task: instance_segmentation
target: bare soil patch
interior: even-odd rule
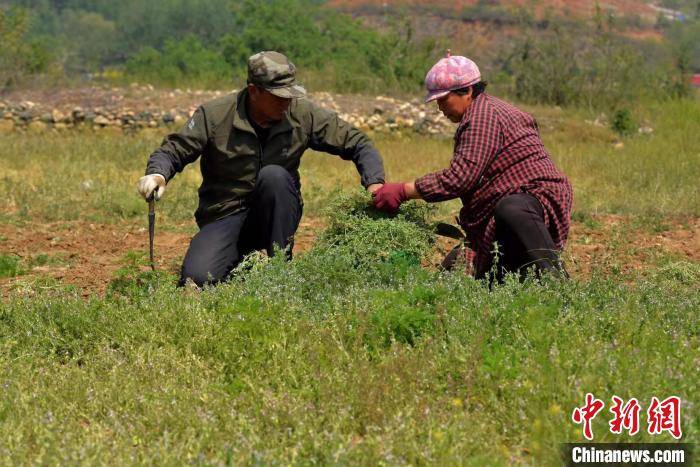
[[[124,265],[125,254],[134,251],[148,253],[148,230],[141,224],[97,224],[82,222],[59,222],[55,223],[29,223],[21,226],[9,225],[0,225],[0,253],[18,255],[26,264],[41,253],[60,260],[46,265],[34,267],[25,274],[11,278],[0,279],[0,291],[6,296],[17,284],[43,276],[47,276],[66,284],[78,286],[83,296],[103,293],[117,270]],[[174,273],[178,272],[192,235],[184,233],[175,233],[156,229],[154,246],[156,267]],[[320,222],[316,219],[302,220],[297,234],[294,249],[295,253],[301,253],[312,245]]]
[[[50,277],[62,283],[76,286],[83,295],[103,294],[116,271],[123,266],[125,254],[132,251],[148,252],[148,231],[143,225],[133,223],[111,224],[97,224],[82,222],[61,222],[57,223],[28,223],[21,226],[13,225],[0,225],[0,253],[18,255],[26,264],[40,254],[61,260],[34,267],[18,277],[0,279],[0,290],[3,296],[9,295],[23,283],[42,277]],[[595,269],[605,269],[613,262],[621,267],[623,273],[653,267],[653,258],[660,254],[671,254],[690,261],[700,262],[700,219],[683,222],[668,223],[668,229],[657,234],[640,229],[626,229],[622,235],[618,229],[625,220],[618,216],[606,216],[595,219],[596,224],[592,226],[577,222],[573,224],[566,252],[567,267],[573,276],[586,277]],[[157,267],[176,274],[191,238],[190,234],[157,230],[155,238],[155,252]],[[296,237],[294,252],[299,255],[310,248],[323,226],[323,222],[317,218],[304,218]],[[436,266],[456,242],[449,239],[440,239],[431,257],[432,266]]]

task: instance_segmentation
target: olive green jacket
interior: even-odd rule
[[[168,181],[201,155],[200,163],[203,180],[199,190],[199,206],[195,214],[199,226],[229,215],[246,207],[246,199],[253,192],[260,167],[275,163],[288,170],[299,184],[298,170],[302,154],[308,148],[333,154],[354,162],[360,175],[363,186],[384,182],[384,172],[381,157],[367,136],[332,112],[319,107],[305,99],[295,99],[281,121],[270,129],[266,143],[262,146],[247,116],[247,89],[202,104],[180,132],[168,135],[149,158],[146,174],[161,174]]]

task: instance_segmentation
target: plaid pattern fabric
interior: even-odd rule
[[[441,171],[429,174],[416,180],[416,188],[425,201],[434,202],[447,200],[459,197],[463,204],[459,218],[460,224],[467,234],[471,251],[467,251],[467,259],[473,262],[474,274],[478,277],[486,273],[492,265],[495,230],[494,211],[497,204],[503,197],[513,193],[526,192],[536,197],[543,206],[545,223],[558,249],[563,249],[568,234],[572,201],[572,188],[567,178],[556,169],[540,138],[536,121],[532,116],[503,101],[483,93],[476,97],[462,119],[456,131],[454,154],[449,167]]]

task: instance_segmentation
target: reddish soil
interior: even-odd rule
[[[481,56],[489,56],[489,49],[494,49],[496,44],[512,40],[522,35],[522,28],[516,25],[474,21],[462,21],[461,15],[465,7],[477,5],[478,0],[437,0],[428,2],[424,0],[385,0],[381,2],[366,0],[331,0],[327,6],[349,14],[376,28],[382,29],[389,26],[385,13],[388,9],[396,8],[402,11],[407,10],[413,26],[413,32],[417,38],[434,37],[438,30],[441,36],[448,37],[455,53],[471,55],[478,49]],[[649,3],[638,0],[608,0],[599,3],[603,12],[612,11],[619,17],[639,17],[642,21],[642,26],[634,28],[627,28],[621,35],[637,40],[661,42],[664,36],[654,28],[658,13]],[[536,2],[534,9],[530,0],[500,0],[496,3],[508,11],[523,7],[533,12],[536,18],[552,17],[575,18],[581,20],[590,20],[595,16],[596,2],[588,0],[544,0]]]
[[[41,253],[61,260],[32,268],[28,273],[12,278],[0,279],[0,291],[4,297],[40,276],[48,276],[63,283],[77,286],[83,295],[102,294],[116,271],[124,265],[124,255],[130,251],[148,252],[148,232],[141,224],[92,224],[83,222],[26,224],[22,226],[0,225],[0,252],[18,255],[28,262]],[[639,229],[624,228],[624,235],[616,234],[614,230],[625,221],[616,215],[596,218],[599,225],[590,227],[574,222],[566,253],[569,272],[574,276],[585,277],[595,268],[605,270],[611,262],[622,266],[623,273],[648,268],[655,254],[669,253],[691,261],[700,262],[700,219],[684,222],[672,223],[666,231],[655,234]],[[177,273],[191,236],[189,234],[161,231],[156,231],[155,252],[158,268]],[[315,218],[305,218],[301,224],[295,241],[295,253],[301,253],[310,247],[322,227],[322,222]],[[432,266],[436,266],[445,254],[457,242],[441,238],[431,258]]]
[[[327,5],[332,8],[336,8],[347,12],[362,11],[368,7],[386,6],[391,7],[407,7],[415,9],[426,8],[437,10],[460,12],[464,7],[473,6],[477,4],[479,0],[385,0],[381,3],[370,0],[331,0]],[[568,12],[580,17],[589,17],[594,13],[596,2],[588,0],[543,0],[536,3],[536,10],[538,14],[555,12],[560,14]],[[602,10],[612,9],[620,14],[629,15],[633,14],[649,18],[656,18],[657,12],[646,2],[638,0],[607,0],[600,3]],[[531,5],[530,0],[501,0],[496,3],[505,8],[517,8]]]
[[[565,260],[572,275],[585,277],[595,268],[605,271],[609,270],[611,263],[620,266],[623,273],[646,269],[653,266],[654,258],[660,255],[669,254],[688,261],[700,262],[700,219],[693,219],[683,222],[668,222],[667,229],[656,234],[644,229],[632,229],[626,226],[624,218],[617,216],[606,216],[595,220],[600,223],[600,227],[591,228],[579,223],[573,223],[565,255]]]
[[[83,296],[103,293],[117,270],[125,264],[125,254],[134,251],[148,253],[148,231],[143,225],[129,224],[95,224],[80,222],[26,224],[22,226],[0,225],[0,253],[17,255],[27,264],[39,254],[45,254],[54,260],[43,266],[33,267],[28,273],[12,278],[0,279],[0,295],[6,295],[24,283],[30,282],[40,276],[48,276],[61,282],[79,287]],[[189,234],[164,231],[156,229],[154,248],[156,267],[176,274],[191,238]],[[316,219],[304,220],[300,225],[294,248],[295,253],[300,253],[309,248],[316,236],[320,224]]]
[[[573,222],[564,255],[564,259],[568,271],[572,276],[584,278],[589,276],[594,268],[605,273],[619,267],[622,273],[628,273],[653,267],[654,258],[659,255],[668,254],[690,261],[700,262],[700,218],[687,222],[672,222],[665,231],[654,234],[642,229],[631,229],[621,216],[605,216],[596,218],[598,225],[593,228],[577,222]],[[439,237],[437,246],[429,261],[437,266],[444,256],[456,245],[458,241]],[[621,228],[622,234],[614,231]]]

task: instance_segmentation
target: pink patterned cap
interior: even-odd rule
[[[481,81],[481,75],[479,69],[475,63],[468,58],[461,56],[452,56],[448,48],[446,57],[438,61],[429,71],[426,76],[425,82],[428,93],[425,99],[426,103],[442,97],[454,90],[470,86]]]

